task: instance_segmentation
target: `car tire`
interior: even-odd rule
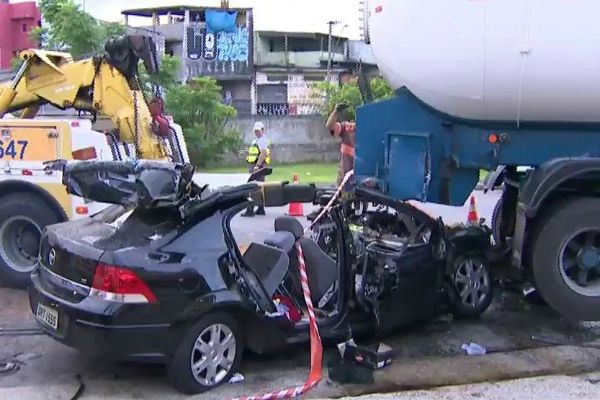
[[[454,259],[449,276],[448,295],[451,308],[454,315],[458,318],[477,318],[483,314],[491,304],[493,297],[493,279],[488,264],[482,257],[469,255],[470,256],[459,256]]]
[[[31,273],[37,264],[37,253],[39,246],[39,239],[44,228],[48,225],[64,221],[47,202],[34,194],[28,193],[16,193],[0,198],[0,283],[13,288],[24,288],[29,286]]]
[[[544,299],[549,305],[568,319],[577,320],[600,320],[600,291],[595,292],[592,287],[580,285],[575,271],[568,275],[566,265],[571,241],[577,241],[577,236],[592,232],[600,237],[600,198],[578,198],[569,201],[559,203],[548,212],[544,213],[544,220],[540,221],[539,228],[533,244],[533,251],[531,256],[533,277],[536,287]],[[584,245],[575,258],[584,259],[586,254],[580,255]],[[597,244],[591,247],[596,251]],[[578,264],[572,268],[581,268]]]
[[[168,380],[173,387],[180,392],[191,395],[201,393],[215,388],[229,381],[231,377],[240,367],[243,349],[243,336],[238,323],[234,318],[225,313],[214,313],[206,316],[187,330],[182,341],[176,349],[168,368]],[[218,338],[224,342],[226,337],[230,335],[234,341],[234,346],[229,342],[227,348],[215,346],[216,342],[212,340],[217,336],[212,336],[216,330],[215,326],[219,329]],[[205,353],[208,353],[208,360],[212,357],[218,361],[208,361],[205,368],[201,363]],[[193,370],[193,363],[199,364],[201,369],[195,374]],[[196,346],[197,341],[203,337],[203,343]],[[224,360],[227,368],[220,364]],[[213,374],[208,371],[214,367]],[[206,342],[207,337],[211,339]],[[204,345],[204,349],[199,348]],[[214,375],[214,379],[209,378]]]

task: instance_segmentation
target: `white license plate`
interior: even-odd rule
[[[37,318],[42,322],[55,330],[59,329],[58,328],[58,312],[51,308],[41,304],[38,304],[36,314]]]

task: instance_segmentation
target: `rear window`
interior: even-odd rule
[[[144,209],[136,209],[124,219],[119,218],[114,224],[118,228],[109,236],[98,240],[95,244],[96,247],[105,250],[116,250],[128,247],[140,247],[148,245],[151,242],[175,230],[183,223],[179,214],[174,208],[157,208],[148,210]]]

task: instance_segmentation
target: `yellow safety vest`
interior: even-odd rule
[[[260,154],[260,150],[255,141],[254,140],[248,150],[248,154],[246,159],[249,164],[253,164],[257,162],[258,159]],[[267,145],[265,162],[266,164],[270,164],[271,159],[270,158],[270,141],[271,140],[267,139]]]

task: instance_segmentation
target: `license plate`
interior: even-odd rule
[[[59,329],[58,328],[58,312],[51,308],[41,304],[38,304],[36,314],[37,318],[42,322],[55,330]]]

